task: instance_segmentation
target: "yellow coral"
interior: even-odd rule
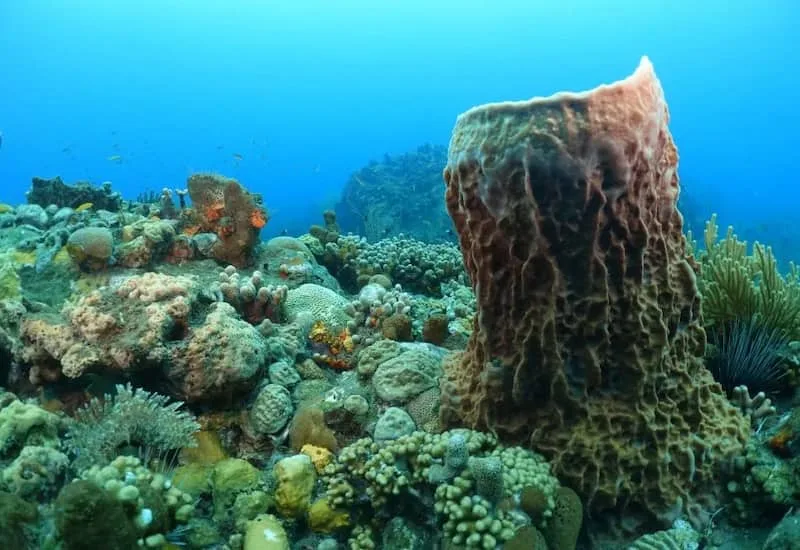
[[[304,444],[301,449],[301,453],[308,455],[313,463],[317,473],[322,473],[325,467],[332,461],[334,454],[328,449],[310,444]]]
[[[306,513],[311,501],[311,497],[316,481],[316,471],[309,456],[305,454],[298,454],[283,459],[275,464],[274,473],[277,484],[275,491],[275,502],[277,511],[284,517],[300,517]]]
[[[218,434],[214,431],[202,430],[195,434],[195,438],[197,442],[197,446],[184,448],[182,451],[182,456],[188,463],[197,463],[205,465],[211,465],[226,459],[227,455],[222,447]]]
[[[36,261],[36,253],[32,251],[26,251],[14,250],[11,255],[14,263],[20,265],[34,265]]]
[[[263,514],[248,523],[245,534],[243,546],[244,550],[289,550],[290,547],[287,534],[278,519],[274,516],[267,514]]]
[[[66,246],[63,246],[54,256],[52,260],[52,264],[63,265],[69,265],[72,261]]]
[[[349,513],[345,510],[336,509],[332,507],[327,497],[323,497],[312,504],[308,512],[308,523],[311,530],[317,533],[331,533],[335,531],[350,526],[350,518]]]

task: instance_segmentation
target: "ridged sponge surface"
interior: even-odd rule
[[[452,136],[445,174],[447,207],[454,222],[477,299],[476,325],[466,352],[446,364],[441,411],[443,422],[494,431],[508,441],[525,442],[550,459],[560,480],[580,492],[590,512],[633,507],[651,517],[668,519],[713,495],[718,463],[740,450],[749,430],[746,420],[728,402],[702,363],[705,341],[693,260],[688,257],[678,202],[677,151],[667,126],[669,115],[662,89],[646,57],[630,78],[583,93],[562,93],[546,98],[479,106],[459,116]]]

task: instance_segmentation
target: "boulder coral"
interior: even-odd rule
[[[705,345],[695,265],[688,254],[679,210],[678,154],[667,126],[669,115],[663,91],[646,57],[630,78],[583,93],[562,93],[549,97],[479,106],[459,116],[453,133],[445,173],[447,208],[453,220],[477,300],[474,330],[466,351],[446,364],[441,411],[443,422],[491,431],[506,441],[525,443],[549,458],[560,481],[577,490],[592,514],[614,509],[644,520],[670,520],[682,511],[696,517],[715,500],[718,464],[741,449],[749,431],[746,419],[727,400],[701,362]]]
[[[87,270],[100,269],[106,266],[112,256],[114,243],[114,239],[111,231],[103,227],[86,227],[77,230],[70,235],[67,241],[66,248],[71,258],[79,265]]]

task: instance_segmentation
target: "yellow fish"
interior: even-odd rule
[[[111,162],[119,163],[122,162],[123,158],[121,155],[114,155],[107,157],[107,160]]]
[[[4,203],[0,203],[0,214],[10,212],[14,210],[12,206],[9,205]]]
[[[83,212],[92,208],[94,203],[90,202],[86,202],[81,204],[75,208],[75,213],[78,213]]]

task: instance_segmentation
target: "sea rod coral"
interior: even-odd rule
[[[717,465],[731,454],[740,451],[750,428],[746,420],[727,400],[701,362],[705,345],[695,264],[687,253],[678,201],[677,151],[667,126],[668,111],[661,86],[646,57],[630,78],[583,93],[562,93],[551,97],[479,106],[459,116],[450,144],[448,164],[444,172],[447,206],[454,222],[477,299],[475,328],[465,353],[446,364],[441,411],[443,422],[493,431],[506,441],[525,442],[550,460],[559,479],[582,495],[590,515],[612,510],[628,512],[626,525],[655,520],[669,521],[682,512],[700,519],[705,508],[716,503]]]

